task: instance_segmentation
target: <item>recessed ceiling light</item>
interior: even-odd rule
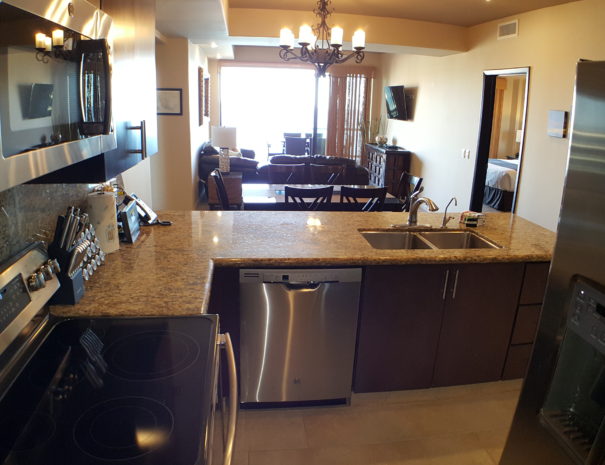
[[[211,48],[216,48],[219,46],[215,43],[217,42],[212,41],[210,45]],[[490,0],[485,0],[488,1]]]

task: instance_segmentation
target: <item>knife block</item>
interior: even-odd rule
[[[81,267],[77,269],[72,276],[67,275],[67,271],[69,264],[71,254],[58,247],[57,243],[53,242],[48,248],[49,256],[57,260],[61,268],[61,272],[57,273],[57,277],[61,285],[49,302],[52,305],[62,305],[66,304],[71,305],[78,303],[84,294],[84,281]]]

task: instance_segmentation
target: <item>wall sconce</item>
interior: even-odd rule
[[[58,48],[62,48],[64,45],[64,31],[60,29],[57,29],[52,31],[52,43],[53,47]]]
[[[72,57],[73,41],[72,37],[65,38],[65,32],[61,29],[55,29],[52,32],[50,37],[45,34],[40,32],[35,34],[35,47],[37,51],[36,55],[36,59],[41,62],[45,63],[49,62],[50,57],[59,58],[68,60]]]

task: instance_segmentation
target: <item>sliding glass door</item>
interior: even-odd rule
[[[237,128],[237,141],[239,148],[255,149],[257,160],[263,161],[270,155],[284,152],[285,133],[299,134],[308,139],[306,153],[312,152],[311,135],[313,131],[315,95],[315,71],[310,68],[283,66],[222,66],[220,74],[221,125]],[[318,79],[318,103],[317,140],[315,146],[315,154],[324,154],[360,160],[363,149],[362,124],[367,120],[370,109],[373,69],[359,66],[335,66],[326,77]]]
[[[284,133],[300,133],[302,137],[313,132],[313,123],[315,76],[313,69],[284,67],[223,66],[220,73],[221,126],[237,127],[237,139],[239,148],[253,149],[256,153],[256,160],[263,161],[270,154],[283,152]],[[321,138],[325,138],[327,121],[329,86],[327,77],[319,81],[319,99],[318,132]]]

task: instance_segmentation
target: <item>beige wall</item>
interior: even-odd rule
[[[207,70],[207,60],[199,47],[182,38],[169,38],[163,43],[158,42],[156,46],[157,88],[180,88],[183,92],[183,115],[158,115],[158,136],[159,152],[151,158],[151,176],[153,187],[153,206],[157,209],[191,210],[196,208],[197,186],[196,150],[208,137],[209,120],[205,117],[203,126],[198,126],[198,65]]]
[[[581,58],[605,60],[605,3],[601,0],[584,0],[519,15],[519,37],[515,39],[495,40],[497,21],[473,27],[469,31],[470,51],[446,57],[429,57],[406,55],[384,55],[383,64],[384,85],[403,84],[407,87],[417,88],[413,121],[389,121],[389,134],[397,137],[398,143],[415,153],[411,171],[424,177],[425,193],[443,207],[452,195],[458,198],[460,211],[469,205],[480,119],[483,70],[530,66],[528,113],[517,213],[527,219],[554,230],[558,220],[568,149],[568,139],[558,139],[546,136],[548,110],[571,110],[576,62]],[[461,149],[471,149],[471,160],[462,159]]]

